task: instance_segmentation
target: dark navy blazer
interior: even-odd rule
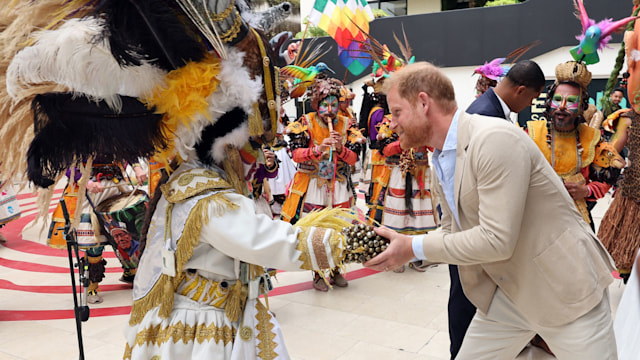
[[[500,101],[494,91],[493,88],[489,88],[485,93],[480,96],[467,108],[466,112],[472,114],[478,114],[486,116],[498,117],[506,119],[503,109],[501,105]]]

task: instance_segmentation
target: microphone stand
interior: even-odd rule
[[[79,360],[85,360],[82,335],[82,322],[86,322],[89,318],[90,314],[90,310],[87,304],[87,289],[89,284],[88,271],[88,264],[84,257],[80,259],[76,233],[76,229],[71,227],[71,222],[64,198],[60,201],[65,221],[64,234],[67,246],[72,288],[73,290],[74,310],[79,350]],[[79,284],[84,289],[80,297],[80,301],[78,301],[78,295],[75,280],[75,267],[78,267],[79,279]],[[75,254],[75,264],[73,257]]]

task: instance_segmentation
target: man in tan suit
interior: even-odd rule
[[[559,359],[617,359],[607,288],[612,281],[611,272],[614,268],[610,257],[578,212],[561,181],[526,133],[501,119],[467,114],[457,109],[453,87],[449,79],[433,65],[423,62],[409,65],[386,80],[385,89],[392,116],[392,128],[399,134],[402,147],[433,146],[434,189],[442,200],[442,230],[419,236],[405,236],[384,228],[377,229],[378,234],[391,240],[390,248],[364,265],[376,270],[389,271],[415,258],[458,265],[464,292],[478,310],[467,332],[457,359],[514,359],[535,333],[540,334]]]

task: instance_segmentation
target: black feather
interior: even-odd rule
[[[108,38],[113,56],[122,66],[139,66],[143,60],[150,61],[154,64],[168,71],[181,67],[190,60],[195,61],[201,60],[206,55],[206,48],[200,38],[197,30],[175,2],[160,0],[102,0],[96,8],[95,16],[105,18],[107,23],[107,33],[103,35]]]
[[[122,112],[116,113],[103,102],[94,102],[83,96],[79,96],[68,93],[47,93],[36,96],[31,104],[34,115],[35,136],[29,148],[27,156],[28,164],[27,170],[28,178],[37,186],[48,187],[58,175],[74,164],[74,160],[99,156],[106,161],[120,161],[137,162],[138,157],[146,158],[154,154],[157,149],[166,149],[167,143],[161,132],[159,124],[163,116],[149,109],[133,97],[122,97]]]
[[[204,128],[200,140],[194,147],[200,161],[208,165],[214,165],[215,163],[210,152],[216,139],[223,137],[246,122],[248,119],[247,113],[243,109],[236,107],[222,115],[215,123]]]

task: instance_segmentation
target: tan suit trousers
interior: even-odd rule
[[[616,344],[612,329],[613,325],[608,293],[606,289],[601,302],[591,310],[571,323],[555,327],[546,327],[530,323],[515,307],[502,291],[498,288],[496,292],[486,315],[477,311],[466,333],[459,353],[455,360],[513,360],[527,344],[536,333],[544,339],[559,360],[617,360]]]

